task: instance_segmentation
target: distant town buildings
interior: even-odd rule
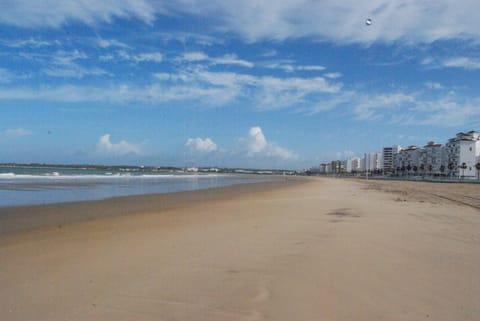
[[[428,142],[424,147],[414,146],[409,146],[406,148],[396,145],[384,147],[381,152],[370,152],[366,153],[361,157],[355,157],[345,160],[337,160],[326,163],[320,164],[319,168],[319,172],[326,175],[330,174],[335,175],[347,173],[361,175],[408,176],[413,176],[446,177],[472,179],[475,178],[480,179],[480,134],[474,130],[466,133],[461,132],[451,139],[444,145],[433,142]]]

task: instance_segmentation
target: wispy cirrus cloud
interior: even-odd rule
[[[447,68],[456,68],[468,70],[472,71],[480,69],[480,59],[471,57],[464,56],[446,57],[440,57],[442,58],[428,56],[424,58],[421,62],[422,65],[428,68],[436,69]]]
[[[65,0],[61,1],[51,0],[47,0],[40,3],[34,0],[4,0],[1,5],[2,13],[0,16],[0,23],[29,28],[44,27],[58,28],[72,21],[79,22],[89,25],[94,25],[100,22],[105,22],[110,23],[115,17],[130,18],[136,18],[150,24],[154,21],[156,12],[161,12],[161,6],[157,5],[152,1],[138,0],[114,0],[100,1],[78,0]]]
[[[262,65],[265,67],[271,69],[278,69],[286,71],[284,72],[306,71],[322,71],[326,69],[324,66],[316,65],[298,65],[293,63],[295,62],[291,61],[281,61],[279,62],[269,62]]]
[[[456,57],[452,58],[444,59],[441,63],[442,67],[457,68],[461,68],[469,70],[475,70],[480,69],[480,59],[473,58],[467,57]]]
[[[441,84],[437,82],[427,81],[429,82],[425,82],[424,84],[426,88],[434,90],[439,90],[444,89],[444,86]]]
[[[449,92],[439,94],[435,97],[427,96],[422,92],[393,92],[395,93],[373,94],[369,94],[351,93],[349,103],[354,106],[353,113],[356,119],[362,121],[381,121],[398,125],[412,125],[450,127],[456,127],[474,124],[476,126],[480,125],[480,110],[478,106],[480,103],[480,97],[464,97],[459,94]]]
[[[142,62],[152,62],[159,63],[163,61],[163,57],[162,53],[158,52],[153,52],[143,53],[133,54],[129,53],[126,51],[119,51],[118,54],[119,57],[125,60],[132,61],[137,63]]]
[[[0,89],[0,99],[19,100],[41,100],[71,102],[90,101],[116,103],[123,103],[137,101],[152,104],[180,101],[194,101],[205,106],[225,106],[230,103],[245,103],[255,110],[269,110],[296,107],[309,106],[315,99],[340,93],[343,84],[320,77],[285,77],[259,76],[251,74],[220,71],[211,71],[201,67],[186,68],[174,73],[156,73],[152,82],[146,85],[119,84],[106,87],[97,86],[93,87],[87,85],[79,86],[70,85],[58,86],[49,86],[33,88],[16,88]]]
[[[110,73],[103,69],[98,67],[85,67],[81,65],[76,61],[81,60],[85,60],[89,58],[88,55],[81,51],[76,49],[72,51],[67,51],[61,50],[51,55],[52,60],[50,64],[42,70],[47,75],[52,77],[75,78],[79,79],[88,76],[99,76],[110,75]]]
[[[116,39],[111,39],[97,38],[96,41],[97,45],[102,48],[118,47],[121,48],[130,48],[130,46]]]
[[[326,78],[335,79],[340,78],[344,75],[342,73],[338,72],[332,72],[331,73],[327,73],[324,75]]]
[[[250,68],[254,67],[254,63],[246,60],[241,59],[240,60],[236,54],[227,54],[222,56],[216,57],[211,57],[205,53],[196,51],[198,52],[188,52],[182,55],[179,59],[180,61],[193,62],[200,62],[205,61],[212,65],[235,65]]]
[[[21,48],[26,47],[37,48],[50,46],[54,45],[58,45],[61,43],[57,40],[53,41],[49,41],[38,39],[32,38],[32,37],[28,39],[12,39],[8,40],[4,39],[0,39],[0,44],[8,47],[15,48]]]
[[[207,3],[198,0],[165,2],[153,0],[111,0],[94,2],[87,0],[44,1],[40,4],[34,0],[5,0],[2,4],[2,13],[0,23],[26,28],[46,27],[59,28],[71,22],[78,22],[93,26],[102,22],[111,23],[116,18],[137,19],[149,25],[162,15],[175,16],[189,15],[200,16],[210,21],[208,32],[234,33],[249,42],[268,40],[281,41],[294,38],[310,38],[338,43],[366,43],[381,42],[430,43],[440,40],[461,39],[480,40],[480,22],[474,13],[480,10],[480,4],[474,1],[457,1],[451,0],[394,2],[383,0],[375,0],[365,3],[352,0],[337,1],[333,0],[318,1],[312,0],[299,1],[295,0],[274,1],[270,0],[259,2],[255,0],[235,1],[212,0]],[[366,18],[371,18],[371,25],[365,26]]]
[[[209,6],[203,6],[199,0],[186,3],[178,2],[168,5],[169,10],[204,16],[225,17],[224,19],[214,19],[215,27],[220,30],[237,33],[250,42],[272,39],[277,41],[295,38],[311,37],[321,40],[346,43],[399,42],[415,43],[419,42],[430,43],[438,40],[455,39],[480,39],[480,23],[472,12],[480,8],[480,4],[470,1],[439,0],[434,2],[428,1],[393,2],[385,0],[376,0],[366,3],[350,0],[340,2],[332,0],[321,1],[309,0],[304,1],[288,0],[279,2],[271,0],[261,2],[250,0],[240,2],[215,0],[209,2]],[[369,17],[372,22],[370,26],[365,26],[365,21]]]
[[[15,138],[27,136],[32,135],[32,133],[30,130],[23,128],[12,128],[4,131],[4,136],[8,138]]]

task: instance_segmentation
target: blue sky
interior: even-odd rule
[[[480,4],[474,1],[390,1],[374,0],[363,3],[354,0],[296,1],[245,1],[67,0],[3,0],[0,4],[0,162],[28,162],[212,166],[302,169],[324,161],[376,151],[387,145],[422,145],[431,140],[443,143],[458,131],[480,130],[480,20],[475,16]],[[367,17],[373,21],[371,25],[364,24]]]

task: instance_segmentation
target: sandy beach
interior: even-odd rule
[[[262,184],[166,195],[136,196],[102,201],[6,209],[0,210],[0,320],[305,320],[359,320],[363,321],[408,320],[478,320],[480,315],[480,185],[348,180],[342,179],[312,178],[288,184]]]

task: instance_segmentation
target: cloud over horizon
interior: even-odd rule
[[[274,143],[268,141],[262,131],[261,127],[255,126],[249,129],[248,135],[245,140],[247,151],[247,156],[250,157],[258,157],[256,156],[267,157],[280,158],[284,160],[294,160],[298,158],[298,155],[291,151],[287,149],[283,148],[279,146]]]
[[[118,155],[137,154],[141,154],[142,150],[140,146],[127,142],[129,141],[122,140],[117,143],[112,143],[110,139],[110,134],[105,134],[99,138],[97,145],[97,152],[104,154]]]
[[[218,147],[214,141],[209,138],[188,138],[185,144],[186,148],[187,147],[192,151],[203,153],[208,153],[213,152],[218,150]]]

